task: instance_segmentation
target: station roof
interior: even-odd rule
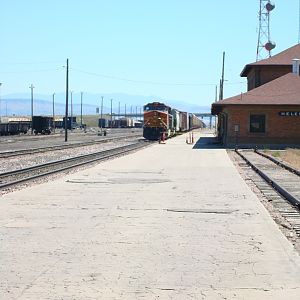
[[[285,75],[249,91],[245,93],[222,100],[212,104],[212,114],[216,113],[222,106],[231,105],[300,105],[300,76],[292,73],[289,73]]]
[[[269,58],[265,59],[249,64],[246,65],[242,71],[240,75],[242,77],[247,77],[247,75],[251,69],[257,67],[266,65],[267,66],[292,66],[292,60],[295,59],[300,59],[300,44],[297,44]]]

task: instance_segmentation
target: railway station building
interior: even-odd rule
[[[218,115],[218,139],[225,147],[246,147],[273,148],[300,147],[300,80],[299,71],[300,45],[296,45],[270,58],[246,65],[241,74],[242,77],[247,77],[248,87],[248,91],[212,104],[212,114]]]

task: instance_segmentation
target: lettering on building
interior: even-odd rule
[[[295,116],[300,117],[300,111],[281,111],[283,112],[279,112],[279,116],[289,116],[293,117]]]

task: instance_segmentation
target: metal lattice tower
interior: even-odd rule
[[[257,48],[256,61],[266,58],[271,57],[271,50],[275,48],[276,44],[273,42],[271,42],[270,33],[270,13],[275,7],[274,3],[273,5],[270,0],[260,0],[259,21],[258,39]],[[266,50],[268,52],[263,52]]]

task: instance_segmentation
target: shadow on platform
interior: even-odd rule
[[[193,147],[193,149],[225,149],[225,147],[221,144],[218,141],[216,137],[200,137],[197,141]]]

